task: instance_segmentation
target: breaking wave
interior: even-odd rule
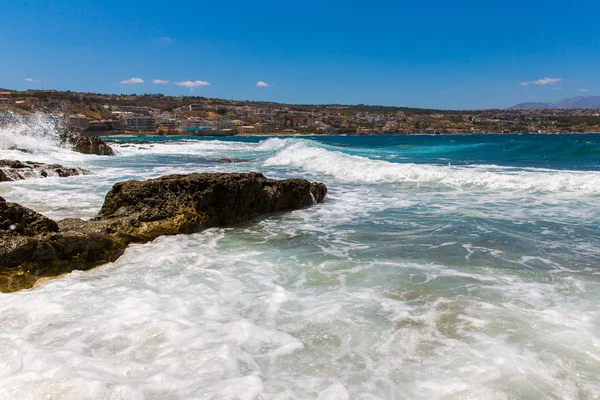
[[[452,188],[519,191],[566,192],[600,193],[600,172],[592,171],[579,171],[505,167],[494,165],[480,165],[464,166],[400,163],[372,159],[364,156],[347,154],[343,152],[330,150],[313,141],[288,139],[270,139],[260,145],[266,149],[279,149],[275,154],[265,160],[264,166],[278,166],[298,168],[308,172],[329,175],[344,181],[367,183],[408,183],[441,185]]]
[[[66,160],[75,160],[80,159],[84,156],[66,147],[61,143],[59,124],[62,116],[38,112],[27,116],[23,116],[12,113],[8,114],[4,119],[0,120],[0,150],[3,158],[48,162],[60,162]]]

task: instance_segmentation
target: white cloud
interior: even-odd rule
[[[144,83],[144,80],[140,78],[133,77],[129,79],[121,81],[122,84],[137,84]]]
[[[165,37],[160,37],[159,40],[160,41],[163,43],[173,43],[174,41],[175,40],[169,37],[163,36]]]
[[[189,88],[191,92],[192,91],[197,87],[207,86],[210,85],[210,82],[199,80],[195,80],[197,81],[188,81],[174,82],[175,85]]]
[[[269,85],[269,84],[263,81],[258,81],[256,84],[257,87],[268,87]]]
[[[545,78],[539,79],[535,81],[522,82],[519,84],[523,86],[536,85],[552,85],[560,83],[563,80],[560,78],[551,78],[547,77]]]
[[[37,81],[32,78],[24,78],[24,81],[29,82],[35,82]]]
[[[580,92],[587,92],[590,90],[583,88],[579,89]]]
[[[153,82],[155,84],[168,84],[169,82],[168,80],[154,79]]]

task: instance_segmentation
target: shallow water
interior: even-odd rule
[[[157,140],[143,144],[119,141],[116,157],[83,156],[54,145],[52,128],[45,127],[44,147],[25,140],[32,135],[27,125],[0,131],[2,158],[61,163],[90,169],[95,175],[1,183],[0,195],[40,211],[53,218],[94,216],[114,182],[196,171],[259,171],[272,178],[299,177],[325,182],[330,190],[326,203],[307,209],[269,216],[240,225],[187,236],[162,237],[148,244],[131,246],[118,261],[87,272],[75,272],[35,289],[0,296],[0,399],[482,399],[591,399],[600,397],[600,250],[599,235],[600,205],[599,136],[510,136],[261,138],[231,138],[216,140]],[[8,149],[14,141],[31,143],[28,154]],[[249,160],[242,163],[219,163],[222,157]]]

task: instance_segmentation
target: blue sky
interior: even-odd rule
[[[19,89],[38,88],[109,93],[161,93],[173,95],[189,94],[232,99],[264,100],[293,103],[312,103],[375,104],[449,109],[502,108],[524,101],[547,101],[582,95],[600,95],[600,2],[589,0],[568,1],[510,0],[333,1],[275,2],[173,0],[169,1],[87,0],[0,0],[0,87]]]

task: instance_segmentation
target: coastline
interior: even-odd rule
[[[196,137],[200,138],[204,137],[211,138],[244,137],[276,137],[285,136],[296,137],[315,136],[317,137],[332,136],[312,133],[301,133],[275,132],[273,133],[249,134],[250,133],[231,135],[227,136],[217,135],[212,136],[210,135],[167,135],[151,133],[125,133],[121,134],[99,135],[99,137],[111,139],[112,138],[122,138],[145,137],[170,137],[174,138],[181,137]],[[352,136],[378,136],[376,135],[356,135],[352,134]],[[344,136],[348,134],[344,134],[342,135],[333,135],[336,136]]]
[[[489,136],[534,135],[548,135],[552,136],[561,135],[598,135],[600,132],[570,132],[550,133],[546,132],[526,133],[495,133],[491,132],[485,133],[448,133],[444,134],[412,133],[383,133],[355,134],[351,133],[347,134],[332,134],[298,133],[292,133],[277,132],[273,133],[249,134],[239,134],[227,136],[223,136],[217,135],[213,136],[207,135],[165,135],[150,133],[130,133],[103,135],[96,135],[100,138],[108,141],[121,138],[187,138],[223,138],[246,137],[264,137],[266,138],[279,137],[369,137],[404,136],[445,136],[449,137],[456,136],[475,136],[480,135],[485,136]]]

